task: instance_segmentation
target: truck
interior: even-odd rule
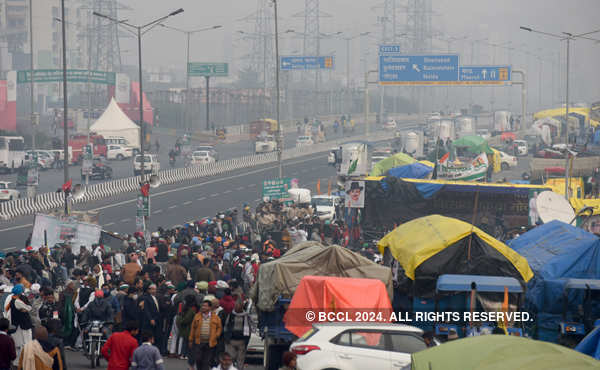
[[[0,171],[7,173],[13,172],[23,166],[25,158],[24,138],[21,136],[0,136]]]
[[[392,297],[393,291],[393,281],[391,269],[377,264],[345,248],[338,246],[325,246],[319,243],[310,241],[301,243],[285,253],[282,257],[268,263],[263,264],[259,270],[256,282],[251,289],[249,295],[256,304],[259,332],[264,341],[264,351],[263,364],[265,369],[270,370],[279,369],[283,352],[287,351],[290,345],[297,337],[287,329],[284,317],[298,287],[305,276],[322,276],[345,278],[357,278],[376,279],[381,281],[385,287],[388,297]],[[362,308],[368,308],[371,301],[367,301],[367,306]]]
[[[250,140],[256,140],[258,136],[275,135],[277,131],[278,125],[277,121],[269,118],[265,118],[254,121],[250,123],[249,132]]]
[[[501,132],[512,131],[512,113],[508,111],[495,111],[493,117],[492,128],[491,128],[493,132]]]
[[[73,135],[69,140],[68,145],[72,151],[72,163],[78,163],[82,162],[84,155],[84,148],[88,143],[92,145],[92,153],[94,157],[102,157],[106,158],[107,154],[107,146],[103,136],[93,133],[89,134],[89,143],[87,135]]]

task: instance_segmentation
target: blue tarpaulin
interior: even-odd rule
[[[574,348],[575,350],[588,355],[595,358],[595,359],[600,360],[600,327],[597,327],[592,331]]]
[[[535,276],[528,284],[526,296],[527,303],[533,306],[538,312],[559,313],[563,312],[563,294],[565,290],[565,286],[569,278],[600,279],[600,238],[582,229],[557,221],[553,221],[537,227],[511,241],[508,245],[522,256],[526,258]],[[575,300],[579,299],[581,295],[574,291],[574,295],[569,294],[569,306]]]
[[[421,163],[417,163],[401,166],[394,168],[390,169],[388,172],[389,175],[399,178],[408,178],[419,179],[427,177],[433,170],[433,168]]]

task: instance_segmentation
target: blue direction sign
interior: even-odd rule
[[[280,58],[280,70],[304,70],[327,69],[334,69],[334,56],[321,56],[317,57],[301,56],[285,56]]]
[[[450,82],[458,81],[459,63],[459,56],[454,54],[448,55],[403,55],[398,53],[400,47],[392,46],[380,46],[379,65],[379,80],[381,84],[402,84],[427,85],[446,84]]]
[[[486,65],[484,66],[461,66],[459,76],[461,83],[466,84],[503,84],[511,81],[511,66],[500,66]]]

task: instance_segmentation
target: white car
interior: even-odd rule
[[[15,188],[15,184],[11,182],[1,181],[0,182],[0,201],[8,201],[20,198],[20,192]]]
[[[499,151],[500,156],[501,160],[501,169],[503,170],[507,170],[515,167],[519,164],[518,163],[517,157],[513,156],[501,151]]]
[[[423,331],[418,328],[406,325],[387,323],[328,323],[324,324],[314,324],[312,328],[300,338],[291,344],[290,350],[297,355],[297,368],[305,370],[340,369],[348,370],[381,369],[401,369],[411,364],[411,354],[426,349],[427,347],[422,337]]]
[[[513,142],[515,146],[516,144],[517,154],[520,156],[527,156],[528,154],[528,145],[527,141],[523,140],[514,140]]]
[[[144,173],[147,174],[152,173],[156,174],[160,169],[160,163],[157,154],[144,154]],[[141,174],[142,155],[137,154],[134,159],[134,176],[137,176]]]
[[[299,147],[313,145],[314,143],[311,137],[312,136],[299,136],[297,139],[296,143],[296,147]]]
[[[191,160],[191,164],[194,165],[202,165],[215,162],[215,158],[211,156],[210,152],[208,151],[195,151],[192,153]]]
[[[491,138],[491,136],[490,132],[486,129],[480,129],[476,131],[476,134],[481,137],[487,140],[487,139]]]
[[[256,142],[255,145],[255,153],[265,153],[275,151],[277,147],[277,144],[273,135],[266,135],[268,136],[258,137]]]
[[[315,213],[319,218],[321,220],[329,220],[333,221],[336,217],[336,207],[343,202],[341,198],[337,196],[321,195],[312,196],[311,204]]]
[[[397,124],[395,120],[393,119],[389,119],[383,124],[384,129],[389,130],[394,130],[397,128]]]
[[[47,169],[52,168],[53,162],[54,164],[54,159],[53,155],[49,152],[44,150],[35,150],[37,157],[37,164],[40,169]],[[25,162],[29,163],[33,160],[33,156],[34,152],[33,150],[26,151]]]
[[[107,159],[112,160],[116,159],[117,160],[122,160],[133,157],[133,149],[119,144],[108,144],[107,147]]]

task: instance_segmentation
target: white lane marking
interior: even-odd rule
[[[223,194],[227,194],[232,192],[232,190],[226,190],[228,191],[224,191]]]
[[[247,186],[251,187],[255,187],[258,186],[254,183],[252,183]]]
[[[171,205],[173,206],[169,206],[168,209],[172,209],[177,208],[177,205]]]
[[[279,166],[275,165],[238,174],[226,177],[211,180],[204,182],[168,190],[151,195],[151,197],[156,197],[171,193],[194,188],[214,183],[225,181],[258,173],[278,168]],[[136,202],[137,198],[114,203],[104,206],[88,210],[90,211],[98,211]],[[325,155],[321,155],[307,158],[297,161],[288,163],[285,165],[293,165],[313,161],[321,157],[325,157]],[[15,230],[33,226],[33,223],[23,225],[15,226],[3,229],[0,229],[0,232]],[[258,185],[251,183],[248,187],[255,187]],[[206,199],[206,197],[198,198],[201,200]]]
[[[296,176],[294,175],[298,175],[298,174],[297,170],[296,172],[292,172],[291,175]]]
[[[183,205],[187,205],[192,204],[192,201],[187,201],[183,203]]]
[[[131,218],[124,218],[126,219],[121,219],[123,220],[119,221],[123,223],[131,221]]]
[[[206,197],[200,197],[202,198],[197,198],[198,201],[201,201],[206,199]]]
[[[7,247],[9,248],[5,248],[5,250],[15,250],[18,248],[14,247]]]
[[[157,210],[156,210],[152,213],[154,214],[158,214],[163,212],[163,210],[161,209]]]
[[[108,223],[102,226],[106,227],[111,226],[115,224],[114,222],[109,222],[111,223]]]
[[[219,196],[219,193],[213,193],[215,194],[211,194],[210,197],[215,197]]]
[[[245,187],[241,186],[241,187],[236,188],[237,191],[243,190]]]

